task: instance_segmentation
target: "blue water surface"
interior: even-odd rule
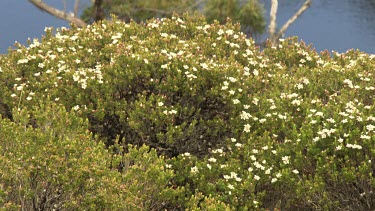
[[[15,41],[25,45],[28,39],[38,38],[39,39],[45,34],[44,30],[46,26],[50,27],[51,26],[55,28],[60,27],[69,27],[69,23],[63,20],[56,18],[45,12],[43,12],[33,5],[27,0],[0,0],[0,54],[7,53],[8,47],[14,47]],[[44,2],[59,9],[63,10],[64,6],[64,0],[44,0]],[[75,0],[65,0],[67,11],[73,11],[73,7]],[[85,6],[90,4],[90,0],[81,0],[80,7],[82,10]]]

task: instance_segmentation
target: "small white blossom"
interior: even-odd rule
[[[228,80],[233,83],[237,81],[237,79],[233,77],[229,77]]]
[[[254,69],[253,72],[254,76],[258,76],[259,74],[258,70]]]
[[[39,63],[38,66],[39,68],[43,68],[45,66],[44,63]],[[1,71],[0,70],[0,72],[1,72]]]
[[[166,164],[166,168],[169,169],[173,166],[170,164]]]
[[[373,131],[375,128],[375,126],[370,124],[371,125],[367,125],[366,128],[368,131]]]
[[[365,135],[361,135],[360,138],[363,139],[370,140],[371,138],[371,136]]]
[[[22,59],[18,60],[17,64],[23,64],[28,63],[28,59]]]
[[[251,155],[250,158],[253,162],[254,161],[256,160],[256,157],[253,155]]]
[[[284,156],[283,155],[282,160],[284,164],[289,164],[290,163],[289,160],[290,157],[288,156]]]
[[[346,146],[347,148],[358,149],[362,149],[362,146],[355,144],[347,144]]]
[[[242,111],[240,115],[240,117],[242,120],[246,120],[252,117],[250,114],[245,111]]]
[[[171,114],[176,114],[178,112],[176,110],[173,109],[167,113]]]
[[[213,167],[209,164],[207,164],[207,168],[210,169]]]
[[[197,174],[198,170],[197,166],[193,166],[195,167],[191,167],[191,173],[195,174],[196,172]]]
[[[246,132],[250,132],[250,127],[252,127],[248,124],[244,125],[244,131]]]
[[[314,114],[317,116],[323,117],[325,115],[321,112],[318,112]]]
[[[218,35],[222,36],[221,35],[225,32],[221,29],[219,29],[218,33],[217,31]]]
[[[212,150],[212,153],[219,153],[219,154],[223,153],[223,150],[221,149],[216,149]]]
[[[205,63],[201,63],[200,66],[204,69],[208,69],[208,65]]]
[[[226,34],[229,35],[233,35],[234,31],[229,29],[229,30],[226,31]]]
[[[231,176],[231,178],[236,178],[237,177],[237,173],[233,172],[230,172]]]
[[[267,169],[265,172],[266,175],[267,173],[267,175],[271,173],[271,169]]]
[[[208,161],[214,163],[218,160],[214,158],[209,158]]]
[[[80,106],[78,105],[77,105],[72,108],[76,111],[79,110]]]

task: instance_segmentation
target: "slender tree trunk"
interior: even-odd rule
[[[94,20],[95,22],[103,20],[105,17],[105,15],[102,7],[103,3],[102,0],[95,0],[94,4],[95,14],[95,18]]]
[[[276,28],[276,21],[278,5],[278,0],[272,0],[271,8],[270,13],[270,21],[269,30],[269,34],[271,38],[275,36]]]
[[[305,2],[299,10],[282,26],[280,30],[276,33],[276,19],[278,3],[278,0],[272,0],[270,15],[270,19],[269,32],[270,36],[269,39],[272,43],[272,45],[277,45],[279,41],[279,40],[283,35],[289,26],[303,13],[309,8],[311,4],[311,0],[306,0]]]

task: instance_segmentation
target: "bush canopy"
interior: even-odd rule
[[[240,26],[229,21],[224,26],[218,23],[208,24],[203,17],[186,15],[165,19],[153,19],[145,23],[125,23],[116,19],[93,24],[85,28],[58,29],[46,28],[46,34],[39,40],[30,41],[28,46],[19,46],[0,59],[0,209],[35,209],[174,210],[371,210],[375,209],[374,185],[375,159],[375,123],[374,93],[375,56],[352,50],[342,54],[325,52],[319,53],[296,38],[287,38],[274,47],[270,43],[262,50],[240,31]]]

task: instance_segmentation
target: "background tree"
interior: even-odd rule
[[[81,17],[78,16],[78,10],[79,0],[75,0],[74,12],[66,11],[66,2],[64,1],[64,9],[60,10],[49,5],[42,0],[27,0],[40,9],[58,18],[74,23],[79,27],[84,27],[87,23],[91,23],[109,18],[111,14],[114,14],[126,22],[133,20],[139,23],[152,18],[166,18],[171,17],[174,13],[181,14],[186,12],[203,14],[210,23],[216,20],[223,24],[229,18],[235,22],[241,23],[244,32],[252,37],[265,31],[264,9],[258,0],[248,0],[244,1],[238,0],[144,0],[140,1],[132,0],[92,0],[92,5],[83,10]]]
[[[83,12],[82,19],[88,23],[93,23],[91,22],[97,21],[96,16],[97,7],[99,6],[103,11],[105,17],[109,18],[111,14],[114,14],[124,21],[129,22],[131,19],[137,22],[145,21],[154,17],[159,18],[166,17],[170,17],[174,12],[180,14],[186,12],[192,12],[196,10],[198,5],[203,1],[196,2],[196,0],[176,0],[172,1],[168,0],[145,0],[141,1],[129,0],[95,0],[95,3],[90,7],[86,8]]]
[[[204,15],[209,22],[216,20],[223,24],[230,18],[232,21],[241,23],[242,31],[248,35],[253,37],[260,34],[264,33],[266,26],[264,15],[264,9],[262,4],[257,0],[144,0],[140,1],[134,0],[92,0],[92,6],[85,8],[82,13],[81,17],[78,16],[79,13],[78,8],[80,0],[75,0],[74,12],[66,12],[66,1],[64,0],[64,10],[60,10],[48,5],[41,0],[27,0],[40,9],[47,12],[56,17],[73,23],[80,27],[84,27],[87,23],[91,23],[109,18],[111,14],[114,14],[126,22],[133,20],[137,22],[142,22],[152,18],[166,18],[171,17],[174,13],[181,14],[187,12],[193,13],[196,12]],[[281,38],[287,29],[302,13],[308,9],[311,4],[311,0],[306,0],[302,7],[276,32],[276,20],[278,4],[278,0],[271,0],[270,21],[268,29],[269,35],[269,39],[272,43],[277,44],[279,39]]]
[[[204,15],[210,23],[217,19],[221,23],[225,23],[228,17],[235,22],[239,22],[243,27],[244,32],[252,36],[263,33],[265,29],[264,11],[262,6],[258,0],[249,0],[245,1],[233,0],[154,0],[135,1],[133,0],[99,0],[102,8],[106,17],[110,17],[110,14],[114,14],[127,22],[131,19],[137,22],[141,22],[154,17],[159,18],[171,17],[173,13],[181,14],[185,12],[189,12],[192,13],[197,12]],[[98,0],[96,0],[94,5],[84,10],[82,18],[85,22],[89,23],[99,20],[96,18],[97,14],[97,4]]]
[[[204,14],[208,21],[212,22],[213,20],[217,20],[221,23],[225,23],[228,17],[235,22],[241,23],[242,29],[245,33],[251,35],[260,34],[264,32],[266,24],[264,18],[264,9],[258,0],[249,0],[245,1],[231,0],[207,0],[205,6],[204,10]]]

